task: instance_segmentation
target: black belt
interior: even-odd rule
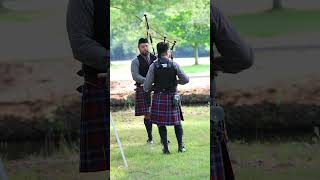
[[[164,89],[162,90],[155,90],[154,93],[175,93],[178,91],[174,90],[170,89],[172,90],[168,89],[170,90]]]
[[[86,76],[84,77],[85,83],[89,84],[98,88],[106,88],[106,77],[100,76],[101,77],[97,76],[97,77]],[[83,85],[82,85],[80,86],[76,89],[76,90],[81,93],[82,93],[82,91]]]

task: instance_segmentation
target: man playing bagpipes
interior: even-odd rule
[[[183,71],[177,63],[170,60],[170,53],[169,44],[165,42],[161,42],[157,44],[158,59],[150,65],[143,87],[146,92],[154,91],[153,98],[152,96],[151,114],[150,118],[152,123],[156,124],[158,127],[164,154],[171,154],[168,147],[167,132],[166,126],[174,126],[175,130],[176,137],[178,142],[178,152],[184,152],[185,148],[183,142],[183,131],[181,123],[183,119],[181,108],[180,96],[177,93],[177,85],[179,84],[183,85],[189,82],[189,78]]]
[[[133,80],[136,82],[135,85],[136,86],[135,91],[135,116],[144,116],[144,122],[148,137],[147,142],[147,143],[152,144],[153,144],[152,130],[152,123],[150,120],[150,113],[151,97],[151,93],[149,92],[145,92],[143,89],[143,84],[145,81],[148,70],[153,61],[157,59],[155,55],[149,53],[149,46],[148,39],[144,38],[140,38],[138,44],[138,48],[140,53],[137,57],[132,60],[131,67],[131,72]]]

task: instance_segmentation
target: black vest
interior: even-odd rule
[[[94,39],[104,47],[107,49],[111,48],[110,47],[110,42],[108,37],[110,33],[110,30],[108,26],[110,24],[109,11],[109,2],[111,1],[103,0],[93,0],[94,2]],[[96,74],[101,73],[107,73],[105,72],[98,71],[98,70],[87,65],[83,64],[82,66],[82,70],[88,75],[96,76]]]
[[[151,65],[153,61],[157,59],[156,56],[155,56],[152,54],[150,54],[150,64],[148,64],[148,63],[142,56],[142,55],[137,56],[137,58],[139,62],[139,74],[144,77],[146,77],[148,71],[150,66]],[[141,83],[136,83],[136,85],[141,85]]]
[[[139,63],[139,74],[144,77],[146,77],[148,71],[150,66],[155,59],[156,61],[156,56],[155,56],[152,54],[150,54],[150,64],[148,64],[148,63],[142,56],[142,55],[137,56]]]
[[[154,84],[155,92],[176,92],[177,88],[177,81],[176,74],[177,76],[177,71],[174,66],[172,61],[165,59],[162,58],[160,59],[154,63],[155,67],[154,72]]]

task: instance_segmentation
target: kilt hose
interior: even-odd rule
[[[210,150],[210,172],[211,180],[234,180],[234,174],[231,162],[227,145],[228,140],[224,119],[224,113],[222,108],[218,106],[216,107],[218,108],[211,108],[210,133],[211,133]]]
[[[153,95],[151,109],[151,115],[150,119],[153,124],[157,124],[158,126],[169,125],[167,126],[174,125],[180,125],[183,118],[181,108],[181,106],[175,106],[173,102],[173,98],[176,93],[164,93],[160,92],[158,93],[154,93]]]
[[[143,90],[143,86],[137,86],[135,90],[136,91],[135,96],[135,116],[142,116],[146,114],[150,113],[151,95],[152,94],[147,93]]]
[[[85,82],[83,86],[82,93],[81,123],[80,132],[80,172],[93,172],[97,171],[110,170],[110,166],[109,159],[110,161],[109,132],[109,112],[107,112],[107,93],[106,78],[100,78],[93,82]]]

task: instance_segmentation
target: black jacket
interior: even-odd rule
[[[219,9],[214,6],[211,1],[211,19],[210,17],[211,30],[210,34],[212,39],[211,44],[211,50],[215,44],[220,56],[214,57],[214,53],[212,49],[210,55],[212,60],[211,63],[211,78],[213,78],[211,81],[211,96],[215,97],[215,93],[216,94],[214,77],[217,71],[220,71],[226,73],[237,73],[252,66],[253,64],[254,56],[253,49],[242,40],[239,35],[235,30],[230,24],[228,20],[219,10]]]
[[[66,17],[66,24],[70,42],[73,54],[76,59],[83,63],[84,68],[95,73],[103,73],[107,72],[108,67],[109,63],[109,27],[108,29],[109,21],[109,16],[108,5],[109,1],[105,0],[69,0]]]

